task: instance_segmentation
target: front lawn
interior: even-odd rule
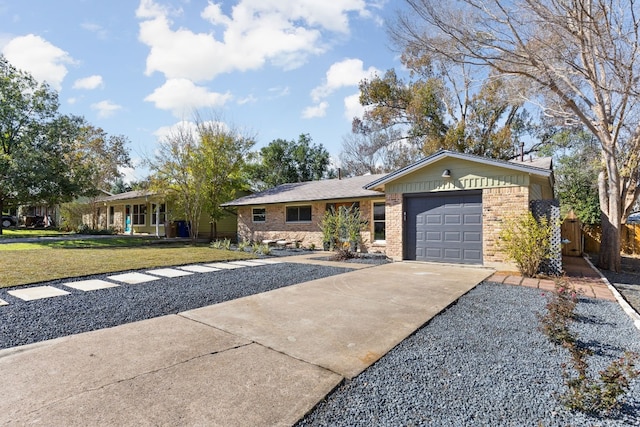
[[[2,233],[0,236],[0,239],[25,238],[42,237],[56,237],[69,235],[74,233],[68,232],[60,231],[56,229],[41,229],[19,228],[3,228]]]
[[[105,247],[78,248],[78,241],[65,241],[61,242],[4,244],[0,245],[0,287],[6,287],[40,282],[58,279],[129,270],[198,263],[203,263],[252,258],[255,257],[248,253],[213,249],[207,246],[173,245],[151,245],[131,247],[107,247],[117,242],[111,239],[85,241],[87,245],[105,245]],[[76,242],[75,248],[67,248],[72,242]],[[125,239],[129,241],[137,239]]]

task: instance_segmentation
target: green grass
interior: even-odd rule
[[[3,228],[1,236],[0,234],[0,239],[24,238],[43,237],[53,237],[69,235],[74,233],[69,232],[65,232],[54,229],[49,229],[45,230],[39,229],[11,228]]]
[[[40,282],[58,279],[76,277],[129,270],[231,260],[255,258],[249,253],[213,249],[207,246],[195,246],[180,244],[151,244],[147,242],[142,246],[114,247],[117,239],[87,239],[81,244],[74,239],[75,245],[69,246],[69,241],[61,242],[0,244],[0,287],[6,287]],[[123,238],[128,241],[137,241],[142,244],[142,239]],[[94,246],[81,246],[85,244]]]

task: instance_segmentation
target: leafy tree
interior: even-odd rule
[[[554,0],[462,0],[454,3],[431,0],[407,0],[411,13],[401,16],[391,31],[396,43],[427,55],[440,57],[458,63],[478,66],[509,79],[524,82],[521,86],[529,89],[521,93],[543,107],[546,115],[566,124],[580,123],[594,135],[600,146],[600,168],[598,176],[598,188],[603,233],[598,262],[601,268],[619,271],[621,266],[620,247],[621,224],[638,198],[640,135],[640,95],[637,84],[640,78],[640,15],[634,0],[615,0],[604,2],[585,0],[558,1]]]
[[[597,142],[591,134],[583,129],[559,132],[554,139],[561,145],[565,147],[557,157],[557,163],[554,170],[556,193],[561,205],[562,213],[566,214],[570,210],[574,211],[583,224],[598,224],[600,220],[600,208],[598,196],[597,178],[600,165]]]
[[[58,116],[58,95],[44,83],[39,83],[30,75],[13,67],[4,57],[0,56],[0,211],[4,210],[5,205],[16,205],[33,201],[55,203],[68,198],[78,190],[72,178],[72,171],[65,160],[71,151],[71,135],[69,131],[73,126],[72,119]]]
[[[395,138],[389,142],[396,143],[400,141],[411,143],[426,155],[441,149],[445,149],[502,159],[513,158],[521,136],[530,130],[528,115],[522,108],[521,101],[514,102],[501,79],[493,76],[484,80],[479,89],[474,92],[477,82],[466,67],[458,67],[458,73],[452,73],[453,65],[449,62],[441,63],[408,49],[403,54],[403,64],[409,68],[413,79],[408,82],[398,78],[394,70],[387,71],[383,77],[376,77],[360,82],[360,102],[366,109],[362,118],[355,118],[353,122],[353,132],[363,134],[375,133],[381,130],[396,129]]]
[[[254,154],[256,161],[250,165],[249,175],[257,188],[261,190],[273,187],[285,183],[312,181],[332,176],[334,172],[329,168],[330,160],[329,154],[322,144],[313,144],[309,134],[301,134],[297,142],[280,139],[275,140],[265,147],[261,148],[259,152]]]
[[[122,135],[108,135],[103,129],[92,126],[83,119],[79,119],[78,134],[74,142],[74,154],[78,163],[87,169],[87,181],[83,183],[85,187],[85,195],[95,195],[100,190],[110,189],[123,176],[119,168],[131,166],[131,161],[127,147],[128,139]]]
[[[194,127],[183,125],[175,129],[170,135],[160,142],[155,158],[149,161],[152,173],[151,186],[154,190],[165,194],[167,200],[173,202],[178,211],[178,215],[183,214],[185,219],[190,222],[190,237],[194,243],[197,239],[201,214],[205,212],[214,223],[225,214],[219,204],[234,198],[236,190],[243,188],[244,158],[254,143],[252,138],[244,136],[217,121],[204,121],[196,114]]]

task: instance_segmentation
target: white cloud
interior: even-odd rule
[[[318,104],[318,105],[305,108],[302,114],[302,117],[307,119],[312,118],[317,118],[326,116],[326,111],[329,105],[328,103],[323,101]]]
[[[185,79],[170,79],[162,86],[158,88],[151,94],[146,97],[144,101],[153,102],[157,108],[172,111],[175,116],[181,117],[185,114],[202,107],[220,107],[233,97],[229,93],[223,94],[214,92],[210,92],[204,87],[198,86],[189,80]]]
[[[360,103],[359,99],[360,93],[355,94],[344,98],[344,105],[345,109],[344,113],[347,120],[352,121],[354,117],[362,117],[364,113],[364,107]]]
[[[76,80],[73,85],[73,89],[77,89],[92,90],[103,86],[103,80],[102,76],[98,75],[94,75]]]
[[[77,103],[78,99],[74,97],[72,97],[67,100],[68,104],[73,105]]]
[[[108,100],[104,100],[97,103],[91,104],[90,109],[98,111],[98,118],[107,118],[112,116],[112,115],[123,107]]]
[[[41,37],[33,34],[27,34],[29,35],[16,37],[10,40],[3,48],[2,52],[8,61],[17,68],[28,72],[39,81],[46,81],[53,89],[60,91],[62,82],[67,74],[67,64],[72,64],[75,62],[67,52],[55,46]]]
[[[156,71],[164,74],[166,78],[186,78],[197,82],[211,80],[221,73],[259,69],[268,63],[284,69],[292,69],[304,64],[309,56],[324,53],[328,48],[323,36],[327,32],[347,34],[349,30],[349,15],[355,13],[367,18],[370,14],[365,0],[320,1],[314,0],[240,0],[226,15],[219,4],[211,2],[202,10],[201,17],[212,26],[211,31],[198,33],[186,28],[174,29],[171,15],[177,13],[151,0],[141,0],[136,14],[140,21],[139,39],[150,48],[146,69],[148,76]]]
[[[255,103],[258,99],[252,94],[249,95],[241,99],[238,99],[237,102],[238,105],[251,104]]]
[[[379,70],[372,66],[365,70],[363,67],[363,60],[350,58],[339,62],[332,64],[326,73],[325,81],[322,85],[318,86],[311,91],[311,96],[314,102],[318,102],[322,99],[328,96],[338,89],[345,87],[357,86],[362,79],[369,78],[376,74],[380,74]]]
[[[81,24],[81,27],[86,30],[95,33],[98,39],[104,40],[107,39],[108,34],[107,30],[98,24],[93,23],[89,22],[84,22],[86,23]]]

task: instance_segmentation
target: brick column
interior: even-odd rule
[[[528,187],[503,187],[501,188],[494,188],[484,189],[482,194],[483,212],[482,233],[483,231],[483,260],[485,265],[489,264],[506,263],[510,262],[504,253],[499,249],[499,236],[503,228],[503,222],[508,219],[515,217],[529,210],[529,191]]]
[[[399,261],[403,259],[403,215],[404,211],[403,206],[403,195],[398,193],[393,194],[386,194],[385,221],[386,255],[394,260]]]

